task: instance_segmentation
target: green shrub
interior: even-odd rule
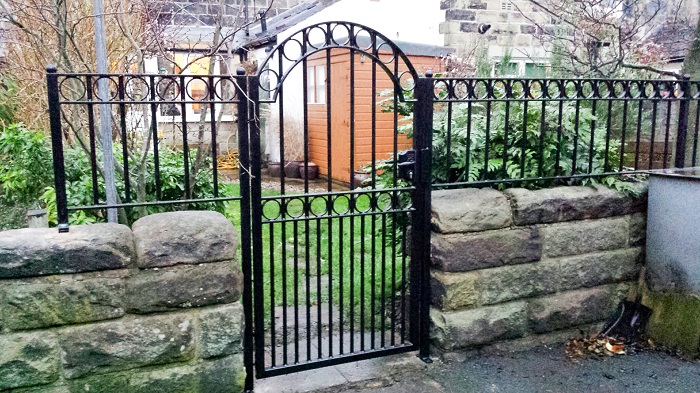
[[[30,130],[20,123],[3,126],[0,136],[0,174],[0,200],[9,205],[35,206],[44,190],[52,181],[52,162],[50,148],[46,138],[42,133]]]
[[[574,174],[616,172],[620,161],[621,143],[612,131],[608,136],[603,108],[599,108],[598,115],[594,115],[590,102],[562,101],[548,102],[544,108],[540,101],[529,101],[526,110],[522,101],[513,100],[508,103],[504,101],[461,103],[452,103],[449,117],[447,104],[435,104],[433,130],[432,183],[470,182],[563,176]],[[515,187],[539,188],[565,184],[578,184],[601,183],[613,188],[631,192],[636,190],[616,175],[600,179],[570,180],[544,180],[513,183]],[[396,110],[406,120],[398,126],[398,132],[412,138],[413,133],[411,93],[406,93],[406,102],[397,103]],[[393,185],[392,159],[377,163],[380,186],[387,187]],[[393,96],[382,101],[383,111],[394,111]],[[494,97],[505,97],[504,85],[494,87]],[[394,95],[390,92],[381,92],[381,96]],[[544,123],[541,117],[544,109]],[[561,130],[559,116],[561,110]],[[451,126],[448,133],[448,121]],[[520,95],[516,90],[514,96]]]
[[[89,156],[80,148],[72,147],[65,150],[66,182],[66,193],[69,206],[85,206],[94,205],[93,196],[93,183]],[[161,200],[168,201],[183,199],[185,187],[185,175],[182,151],[164,146],[159,146],[159,162],[161,185]],[[222,202],[213,203],[192,203],[188,205],[168,205],[125,208],[120,216],[122,222],[125,218],[127,224],[131,224],[139,218],[146,215],[163,212],[190,209],[213,210],[223,213],[226,205]],[[154,155],[149,153],[144,163],[145,167],[143,181],[146,196],[139,199],[133,183],[139,183],[139,172],[136,164],[131,157],[129,163],[130,178],[132,182],[131,193],[132,202],[156,202],[156,185]],[[198,173],[191,195],[192,199],[214,198],[214,186],[212,172],[208,167]],[[70,213],[70,224],[80,224],[106,221],[105,211],[100,210],[87,210]],[[57,224],[55,193],[54,187],[48,187],[42,197],[49,215],[49,222],[53,225]],[[98,175],[98,199],[102,205],[106,199],[106,195],[104,179]],[[126,202],[126,194],[123,179],[117,175],[117,193],[121,202]],[[114,151],[115,162],[123,162],[120,146]],[[196,148],[190,151],[191,160],[196,156]],[[222,189],[220,195],[225,197],[226,189]]]

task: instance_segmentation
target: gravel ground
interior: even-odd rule
[[[591,358],[574,361],[566,359],[561,347],[551,348],[539,347],[529,351],[506,355],[488,355],[449,364],[436,363],[428,367],[427,374],[420,376],[409,376],[388,386],[346,390],[341,393],[468,393],[472,392],[519,393],[547,392],[560,393],[627,393],[673,393],[700,392],[700,361],[688,361],[657,351],[648,351],[636,354],[609,358]]]

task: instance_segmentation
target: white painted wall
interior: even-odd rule
[[[362,24],[374,29],[391,39],[419,43],[437,45],[443,45],[443,39],[439,31],[439,25],[444,19],[444,11],[440,11],[440,0],[343,0],[326,8],[309,18],[304,22],[290,28],[278,35],[278,42],[282,41],[300,29],[318,23],[330,21],[346,21]]]

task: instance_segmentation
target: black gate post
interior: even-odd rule
[[[241,249],[243,280],[244,335],[243,339],[244,359],[244,365],[246,370],[245,391],[252,392],[254,379],[253,366],[253,324],[252,279],[251,236],[251,202],[249,170],[250,166],[249,131],[249,109],[247,79],[244,68],[237,68],[235,82],[238,101],[238,137],[239,159],[239,178],[241,202],[240,206],[241,212]]]
[[[418,327],[411,323],[412,338],[419,347],[419,358],[428,363],[432,362],[429,357],[430,323],[430,247],[431,231],[430,227],[431,213],[431,194],[432,172],[431,162],[432,156],[433,106],[434,88],[431,71],[427,71],[426,78],[419,78],[415,86],[414,127],[414,145],[416,152],[416,168],[414,178],[415,194],[414,203],[415,211],[412,222],[411,261],[411,293],[412,303],[418,302],[418,319],[411,319],[418,322]]]
[[[51,134],[55,188],[58,225],[58,232],[69,232],[66,188],[65,181],[65,170],[62,139],[62,133],[60,109],[59,87],[57,69],[55,65],[50,65],[46,67],[50,126]]]
[[[260,377],[264,371],[264,351],[265,347],[264,338],[264,290],[263,286],[262,225],[261,176],[261,156],[259,96],[260,85],[258,76],[250,76],[248,93],[249,107],[250,152],[251,156],[250,168],[251,188],[251,201],[253,253],[253,286],[254,308],[255,362],[256,375]]]
[[[680,82],[680,87],[682,91],[682,96],[680,102],[678,128],[677,132],[675,164],[676,169],[685,167],[685,163],[687,136],[689,118],[691,94],[690,77],[686,75]]]

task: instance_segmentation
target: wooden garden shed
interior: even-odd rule
[[[375,118],[376,160],[391,158],[394,150],[394,134],[395,124],[393,112],[382,112],[381,101],[392,96],[393,84],[388,74],[380,65],[376,64],[376,77],[373,89],[373,61],[365,55],[356,52],[352,63],[349,49],[331,49],[330,58],[330,75],[326,75],[327,71],[327,55],[325,50],[310,57],[307,64],[308,141],[309,159],[319,166],[320,176],[328,177],[328,100],[326,96],[326,83],[330,83],[330,104],[332,177],[335,182],[350,183],[351,173],[358,172],[364,166],[371,164],[372,154],[373,115]],[[409,59],[419,75],[423,75],[429,70],[438,73],[444,70],[444,58],[455,50],[448,47],[393,41]],[[354,69],[354,130],[351,130],[351,75]],[[397,142],[399,150],[410,149],[413,143],[403,135],[398,135]],[[395,66],[393,62],[389,62],[391,55],[389,51],[380,50],[380,59],[386,62],[388,68],[392,70]],[[370,47],[369,37],[357,37],[358,47]],[[351,169],[351,134],[354,134],[354,172]],[[399,61],[399,73],[408,70],[403,63]],[[375,112],[372,111],[373,95],[375,96]],[[380,92],[389,92],[388,96],[380,96]],[[399,117],[399,124],[406,121]],[[401,82],[411,83],[407,78]]]

